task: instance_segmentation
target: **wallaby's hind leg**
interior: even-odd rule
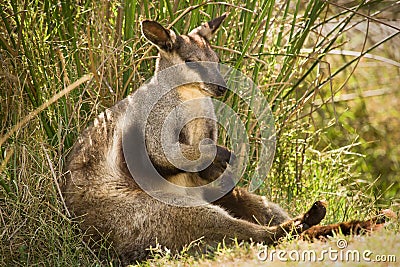
[[[278,205],[269,201],[264,197],[248,192],[243,188],[239,188],[237,187],[220,199],[214,202],[213,204],[220,206],[227,210],[230,214],[236,218],[243,219],[255,223],[264,225],[268,225],[272,226],[280,224],[286,221],[290,220],[290,218],[286,211],[284,210]]]
[[[174,251],[178,251],[195,240],[202,238],[207,245],[235,238],[245,241],[249,240],[271,244],[276,242],[281,238],[294,231],[299,234],[321,220],[323,217],[320,208],[320,204],[316,203],[305,215],[272,227],[263,226],[232,217],[229,213],[217,206],[211,205],[192,207],[180,207],[167,205],[154,199],[144,193],[132,199],[131,203],[124,203],[123,207],[119,204],[119,212],[108,218],[112,227],[111,240],[124,262],[138,260],[138,251],[143,252],[150,246],[154,246],[157,242],[161,245],[169,248]]]

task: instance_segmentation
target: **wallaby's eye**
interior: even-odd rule
[[[186,66],[190,68],[195,69],[199,68],[199,63],[198,65],[196,61],[189,60],[185,60],[185,62]]]

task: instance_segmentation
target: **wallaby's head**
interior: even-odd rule
[[[159,58],[157,59],[156,72],[175,65],[185,63],[188,67],[188,71],[188,75],[193,75],[201,69],[203,75],[212,75],[214,80],[220,81],[219,84],[225,84],[221,75],[216,67],[212,70],[208,69],[204,70],[200,64],[196,64],[196,62],[213,62],[218,63],[219,59],[217,55],[211,47],[209,42],[216,31],[226,17],[225,13],[223,16],[214,19],[194,29],[186,35],[178,35],[173,31],[165,28],[157,22],[148,20],[142,21],[142,32],[145,38],[157,47],[159,52]],[[226,90],[226,86],[202,83],[204,84],[198,84],[199,89],[213,96],[221,96]]]

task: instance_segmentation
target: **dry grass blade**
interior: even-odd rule
[[[377,19],[371,16],[364,14],[363,14],[359,12],[348,8],[342,5],[340,5],[331,1],[323,0],[328,3],[330,3],[329,4],[340,8],[366,18],[372,21],[379,23],[396,30],[400,32],[400,28],[396,26],[379,19]]]
[[[20,121],[9,131],[3,136],[0,139],[0,146],[2,146],[5,141],[27,123],[34,118],[41,112],[59,99],[70,92],[74,89],[78,87],[80,85],[92,79],[93,75],[91,74],[87,74],[82,77],[55,95],[36,109],[30,113]]]

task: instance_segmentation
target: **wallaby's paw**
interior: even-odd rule
[[[227,148],[217,145],[217,152],[214,160],[207,168],[203,170],[199,173],[201,177],[207,181],[211,182],[216,180],[217,179],[226,171],[231,160],[233,161],[237,159],[236,158],[234,154],[230,152]],[[229,175],[233,175],[232,173]]]
[[[301,222],[306,224],[310,227],[311,227],[320,223],[323,218],[325,217],[326,213],[326,208],[327,204],[323,201],[318,201],[313,204],[313,205],[304,215],[301,220]]]
[[[232,159],[233,162],[236,158],[234,154],[226,148],[221,146],[217,146],[217,152],[215,160],[214,159],[215,164],[219,165],[224,168],[226,168],[231,159]]]

